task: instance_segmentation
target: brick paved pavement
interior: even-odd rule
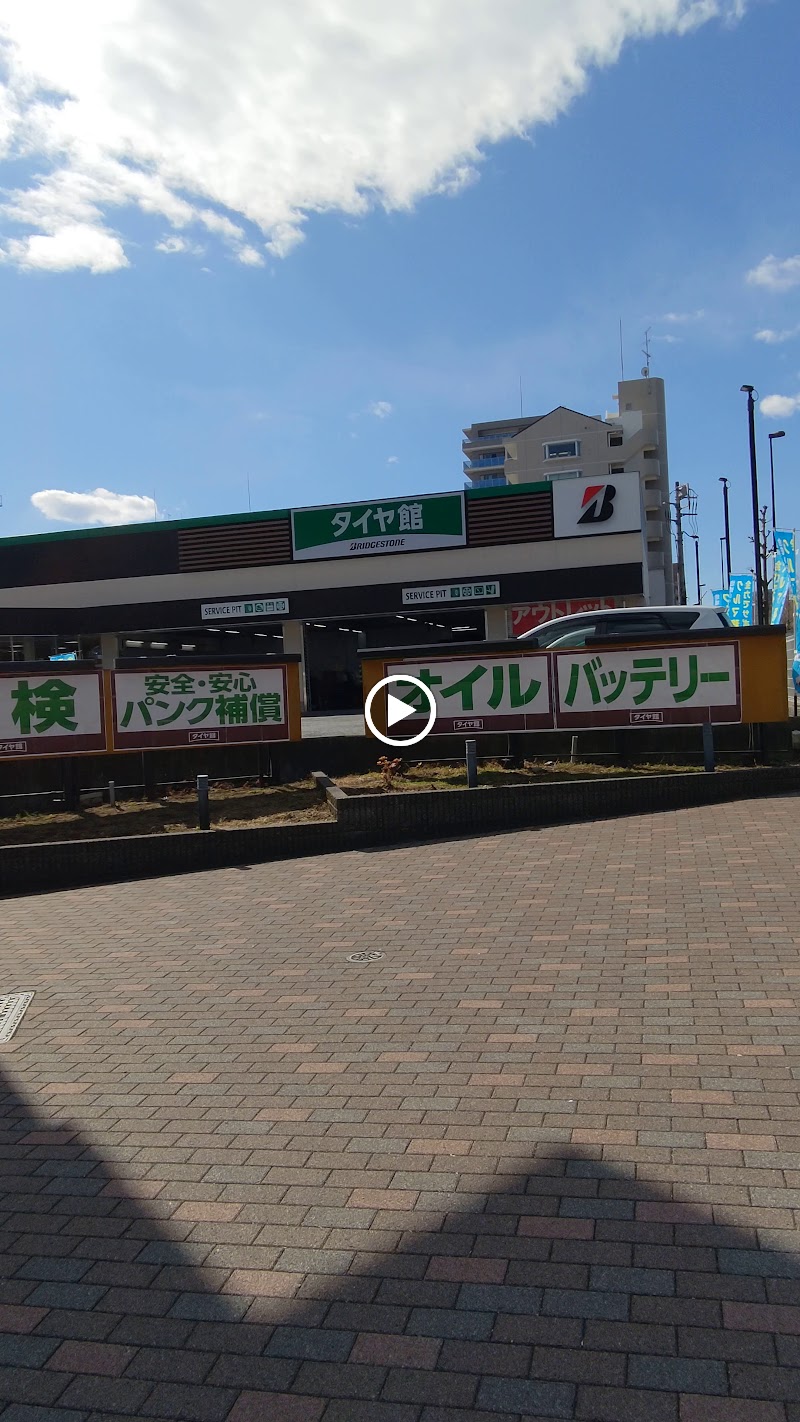
[[[36,988],[34,1004],[0,1062],[8,1093],[0,1143],[0,1417],[3,1422],[99,1422],[137,1418],[219,1422],[487,1422],[554,1418],[649,1422],[800,1422],[800,1062],[796,804],[781,799],[79,891],[5,902],[0,990]],[[345,955],[363,947],[385,952],[380,963],[351,966]]]

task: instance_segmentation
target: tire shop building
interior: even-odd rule
[[[297,509],[0,539],[0,659],[38,660],[75,654],[112,666],[116,657],[290,653],[301,656],[304,708],[313,713],[361,709],[360,650],[500,638],[519,633],[550,617],[591,608],[669,601],[663,590],[673,582],[663,560],[663,500],[657,483],[634,471],[600,477],[578,478]]]

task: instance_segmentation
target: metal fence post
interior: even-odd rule
[[[197,778],[198,816],[200,830],[210,830],[209,786],[207,774],[199,774]]]
[[[702,734],[704,765],[704,772],[713,772],[715,769],[715,753],[713,725],[709,722],[702,723]]]
[[[467,778],[467,784],[468,788],[476,788],[478,784],[477,753],[477,742],[473,739],[465,741]]]

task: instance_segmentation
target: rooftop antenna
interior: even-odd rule
[[[519,386],[520,408],[520,418],[523,418],[523,390],[522,377],[520,372],[519,379]]]
[[[641,372],[643,378],[649,378],[650,374],[651,353],[650,342],[652,327],[646,329],[644,340],[644,346],[641,353],[645,356],[646,363]]]
[[[621,316],[619,322],[619,344],[620,358],[621,380],[624,381],[624,360],[623,337],[623,324]]]

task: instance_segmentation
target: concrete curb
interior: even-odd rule
[[[472,791],[426,791],[349,797],[321,771],[313,777],[334,811],[334,820],[230,830],[84,840],[13,846],[0,849],[0,895],[5,896],[251,864],[418,841],[671,810],[766,796],[800,793],[800,766],[787,765],[721,772],[567,781],[527,786],[487,787]]]

